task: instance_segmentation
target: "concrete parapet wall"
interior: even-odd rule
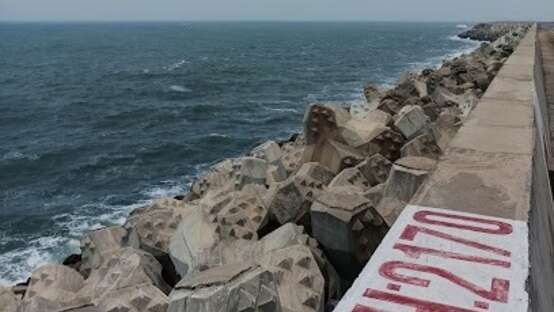
[[[355,311],[359,312],[382,311],[431,311],[554,311],[554,211],[547,164],[549,141],[548,131],[549,121],[545,107],[542,77],[537,64],[540,60],[536,54],[536,27],[533,27],[503,67],[451,143],[428,180],[421,188],[403,214],[393,227],[352,288],[335,311]],[[437,209],[448,218],[460,218],[453,226],[463,232],[450,231],[442,233],[437,225],[451,224],[442,220],[428,226],[427,231],[462,245],[477,247],[464,249],[453,243],[444,244],[429,238],[414,242],[425,247],[417,246],[417,252],[408,255],[415,263],[405,264],[406,252],[396,250],[399,241],[406,238],[406,231],[419,221],[414,217],[419,211]],[[392,263],[404,263],[402,274],[394,277],[411,276],[408,283],[420,281],[423,292],[398,283],[400,279],[380,285],[375,284],[385,276],[382,268]],[[503,240],[491,234],[491,229],[480,229],[476,224],[498,222],[512,229]],[[491,261],[496,263],[502,259],[506,260],[504,269],[497,272],[491,266]],[[480,252],[487,250],[502,250],[504,258]],[[368,288],[381,297],[378,301],[368,299]],[[455,239],[445,233],[467,235],[469,240]],[[446,279],[461,287],[457,288],[446,285],[437,288]],[[430,277],[429,269],[441,277]],[[503,298],[499,295],[503,292],[507,292]],[[526,278],[517,278],[523,274]]]

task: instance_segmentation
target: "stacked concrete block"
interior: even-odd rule
[[[288,247],[275,250],[264,255],[260,262],[261,266],[273,274],[282,311],[301,312],[322,312],[324,307],[325,293],[325,281],[321,273],[317,262],[308,247],[301,245],[295,245]]]
[[[366,179],[369,183],[371,187],[385,182],[388,176],[392,166],[392,163],[386,158],[380,154],[376,154],[367,158],[363,161],[359,163],[356,167],[362,174]]]
[[[176,230],[180,222],[190,214],[195,209],[199,207],[190,203],[170,198],[166,198],[157,201],[147,208],[138,213],[132,214],[128,219],[124,226],[127,230],[129,234],[127,239],[130,245],[139,247],[157,257],[165,255],[168,253],[169,242],[173,234]]]
[[[322,192],[325,188],[332,180],[335,174],[330,170],[324,166],[314,162],[305,163],[292,178],[295,184],[304,198],[303,200],[312,201],[314,197],[318,192]]]
[[[297,139],[296,141],[284,143],[281,148],[282,152],[282,158],[281,160],[285,169],[288,174],[292,174],[298,170],[302,166],[303,162],[303,156],[305,148],[304,142],[300,139]]]
[[[342,128],[351,118],[350,113],[341,107],[330,105],[314,104],[306,112],[304,119],[304,133],[307,146],[308,145],[315,145],[323,143],[326,140],[341,140],[340,128]]]
[[[204,196],[208,190],[212,190],[223,187],[228,186],[234,178],[237,173],[236,160],[228,159],[221,162],[210,168],[206,174],[194,182],[190,191],[200,197]]]
[[[166,312],[168,308],[168,298],[162,291],[150,284],[141,284],[113,290],[107,293],[97,304],[98,311],[113,312]]]
[[[240,192],[235,192],[230,195],[231,200],[222,210],[217,213],[217,220],[220,226],[219,234],[221,238],[239,238],[249,240],[257,240],[258,234],[267,223],[269,216],[269,211],[266,207],[262,199],[266,191],[265,187],[257,185],[248,185]]]
[[[292,177],[281,183],[276,183],[272,185],[266,194],[264,201],[271,214],[280,224],[284,224],[288,222],[296,222],[303,218],[306,213],[308,208],[305,201],[305,197],[301,191],[300,187],[295,182]]]
[[[170,295],[168,312],[242,312],[255,311],[266,312],[281,311],[273,274],[257,265],[247,262],[218,267],[194,274],[184,279],[178,283]]]
[[[357,188],[362,192],[370,188],[371,184],[365,176],[358,167],[348,168],[343,170],[330,182],[329,187],[334,187],[349,186]]]
[[[100,267],[92,271],[90,276],[85,282],[84,286],[79,292],[80,297],[85,298],[90,298],[94,304],[107,301],[104,298],[114,292],[137,285],[147,284],[152,285],[161,290],[166,292],[170,289],[163,279],[161,275],[162,268],[159,262],[151,255],[143,251],[132,248],[124,248],[112,253]]]
[[[18,311],[23,312],[56,312],[65,308],[84,303],[84,300],[78,297],[77,292],[84,286],[84,280],[81,274],[74,270],[65,266],[59,265],[46,265],[33,272],[31,276],[28,288],[20,304]]]
[[[387,225],[391,226],[407,204],[418,190],[434,167],[437,161],[428,158],[420,157],[405,157],[395,162],[386,184],[383,194],[383,198],[377,208],[379,214],[385,221]]]
[[[411,139],[425,129],[428,124],[430,120],[425,114],[422,108],[419,106],[406,105],[408,106],[403,107],[398,114],[394,123],[395,127],[400,130],[400,131],[406,138]]]
[[[365,197],[355,188],[336,187],[331,188],[316,199],[311,210],[312,230],[314,236],[325,249],[329,258],[344,278],[353,278],[357,271],[369,258],[383,235],[381,227],[373,225],[375,212],[369,199]]]
[[[90,232],[86,234],[82,237],[80,242],[81,252],[81,271],[85,277],[89,275],[91,271],[99,267],[111,253],[121,248],[125,245],[125,239],[127,235],[127,230],[120,226],[114,226]]]
[[[434,159],[438,159],[441,153],[441,151],[435,140],[434,136],[431,134],[422,134],[417,136],[404,145],[401,150],[402,157],[414,156],[423,157]]]
[[[219,259],[211,258],[211,253],[220,241],[220,226],[217,222],[217,216],[211,215],[200,209],[194,211],[185,219],[180,224],[177,230],[171,238],[169,248],[170,255],[177,272],[183,277],[192,272],[198,271],[206,267],[219,264]]]
[[[363,155],[357,150],[349,146],[333,140],[327,140],[320,144],[307,147],[305,151],[305,162],[318,162],[329,169],[336,174],[346,168],[354,166],[362,160],[363,160]]]

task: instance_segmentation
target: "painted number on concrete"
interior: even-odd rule
[[[528,253],[527,226],[525,222],[502,219],[441,209],[413,206],[407,206],[357,280],[337,307],[334,312],[469,312],[496,311],[527,312],[528,296],[525,290],[525,283],[528,273]]]

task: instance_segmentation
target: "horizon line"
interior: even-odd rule
[[[472,23],[495,22],[536,22],[538,21],[522,20],[464,20],[407,20],[385,19],[381,20],[377,19],[373,20],[355,19],[135,19],[124,19],[96,20],[92,19],[74,20],[70,19],[62,20],[53,20],[47,19],[43,20],[17,19],[8,19],[6,20],[0,19],[0,23],[191,23],[214,22],[280,22],[284,23],[289,22],[356,22],[376,22],[413,23]]]

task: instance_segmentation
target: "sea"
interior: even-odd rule
[[[106,226],[123,223],[129,212],[162,197],[174,196],[186,192],[192,180],[213,164],[225,158],[239,156],[258,144],[270,139],[285,139],[302,129],[302,118],[307,104],[320,101],[353,102],[363,100],[363,86],[369,84],[385,88],[394,84],[404,72],[436,67],[446,58],[451,58],[475,49],[479,43],[455,37],[466,25],[457,23],[334,22],[150,22],[146,23],[0,23],[0,284],[10,284],[25,280],[35,268],[45,263],[62,261],[68,254],[79,252],[79,238],[83,233]]]

